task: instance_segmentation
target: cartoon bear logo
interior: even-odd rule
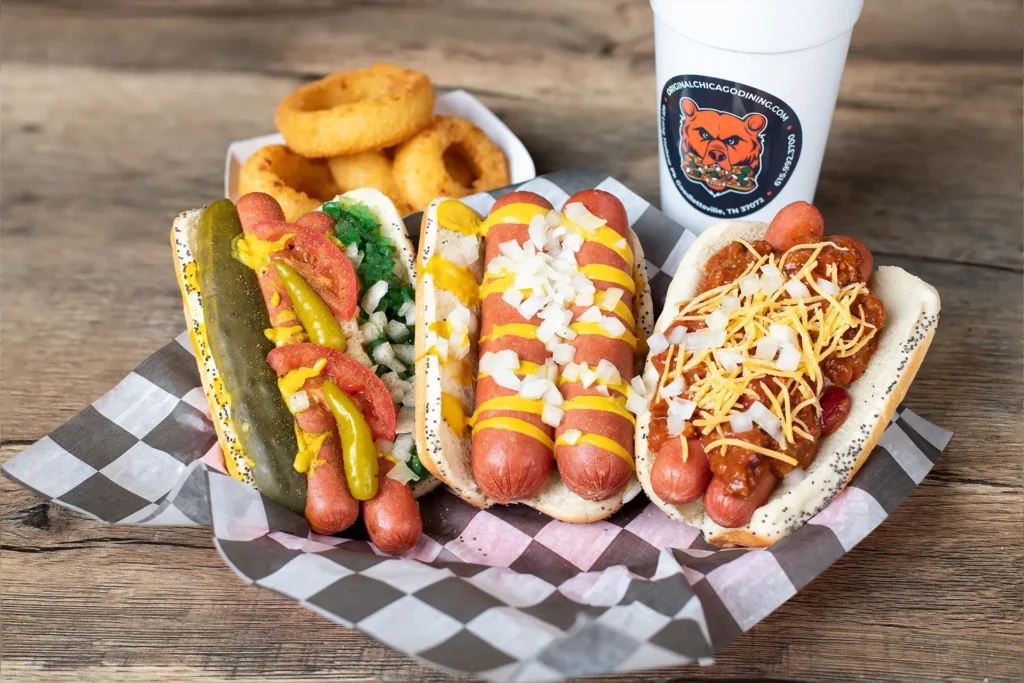
[[[744,193],[753,191],[757,186],[757,179],[763,147],[762,136],[767,125],[767,118],[759,113],[751,113],[742,118],[734,114],[707,108],[702,109],[691,98],[681,98],[680,109],[683,116],[680,126],[680,147],[683,171],[688,179],[702,185],[713,197],[729,191]]]

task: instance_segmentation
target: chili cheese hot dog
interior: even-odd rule
[[[235,207],[227,199],[177,217],[171,233],[187,319],[229,474],[254,485],[272,499],[306,516],[314,533],[335,534],[349,527],[363,510],[371,540],[384,552],[406,551],[418,541],[423,527],[414,498],[440,483],[419,466],[412,440],[412,345],[397,346],[411,340],[412,289],[406,284],[415,278],[413,256],[400,218],[387,199],[375,192],[354,191],[288,224],[275,200],[263,194],[245,195]]]
[[[563,521],[584,522],[607,517],[637,492],[632,466],[633,437],[631,384],[644,351],[637,350],[651,327],[652,312],[643,254],[617,197],[593,189],[572,197],[556,212],[545,198],[529,192],[512,192],[494,203],[485,219],[459,201],[438,198],[424,212],[419,254],[420,276],[417,286],[417,438],[424,465],[470,503],[483,507],[496,503],[523,502]]]
[[[898,268],[884,267],[873,273],[873,260],[865,245],[849,237],[825,236],[823,218],[814,206],[801,202],[783,208],[771,224],[734,221],[718,224],[702,234],[687,253],[668,292],[665,308],[650,339],[650,356],[643,376],[650,407],[637,417],[637,474],[648,496],[672,517],[702,528],[708,541],[718,545],[766,546],[780,539],[822,509],[851,479],[879,439],[923,359],[937,324],[940,301],[933,288]]]

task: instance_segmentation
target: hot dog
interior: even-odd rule
[[[873,258],[865,246],[851,237],[825,237],[823,218],[814,206],[801,202],[783,208],[770,224],[733,221],[713,226],[689,249],[668,292],[665,309],[649,342],[651,350],[644,376],[650,404],[637,418],[637,474],[648,495],[671,516],[700,527],[711,544],[764,546],[776,542],[826,505],[864,462],[902,398],[933,337],[940,303],[935,289],[897,268],[883,268],[872,274]]]
[[[287,224],[276,201],[264,194],[245,195],[235,206],[226,200],[179,216],[171,230],[175,261],[200,370],[229,473],[256,486],[270,498],[304,514],[316,534],[337,534],[357,520],[361,500],[371,538],[384,552],[401,552],[415,545],[423,529],[413,495],[425,493],[438,483],[421,468],[411,446],[410,429],[412,385],[398,373],[409,373],[369,323],[385,323],[394,343],[410,332],[396,319],[398,308],[412,309],[413,290],[402,291],[402,280],[413,280],[411,249],[401,221],[387,199],[375,192],[355,191]],[[364,260],[380,286],[368,294],[362,268],[358,277],[351,259]],[[366,345],[380,359],[382,379],[369,366]],[[367,323],[361,330],[356,319],[359,298]],[[394,253],[393,265],[381,259]]]
[[[476,421],[479,426],[492,425],[475,431],[472,446],[473,476],[485,494],[501,504],[535,496],[545,484],[554,464],[552,448],[554,429],[544,423],[537,412],[490,408],[498,397],[514,397],[518,392],[498,385],[494,378],[487,376],[479,379],[476,391]],[[479,355],[510,350],[516,353],[520,361],[544,367],[551,354],[539,340],[511,334],[500,335],[500,329],[512,330],[509,325],[539,325],[542,321],[535,316],[526,318],[515,308],[502,299],[505,290],[496,290],[481,298]],[[513,241],[521,246],[530,240],[527,222],[503,222],[490,227],[485,244],[484,269],[501,254],[500,245]],[[537,194],[529,192],[513,192],[496,201],[491,210],[492,215],[503,207],[518,203],[534,205],[551,211],[552,205]],[[522,421],[533,427],[539,434],[524,430],[516,431]],[[504,418],[515,422],[495,422],[493,418]]]
[[[633,434],[635,419],[625,408],[626,397],[622,391],[599,382],[586,387],[579,380],[562,383],[561,390],[566,401],[565,415],[557,429],[556,454],[560,477],[570,490],[588,500],[603,500],[623,489],[633,474]],[[635,287],[623,287],[623,281],[632,285],[632,263],[607,245],[587,239],[576,254],[576,261],[583,272],[590,266],[599,266],[591,280],[597,292],[594,296],[598,307],[621,322],[631,338],[635,340],[634,319],[631,313]],[[584,327],[569,343],[575,350],[573,362],[597,368],[603,361],[612,363],[620,378],[633,378],[635,349],[627,339],[611,337],[600,325]],[[565,204],[580,203],[593,215],[605,220],[610,229],[627,243],[629,231],[628,220],[623,204],[612,194],[598,190],[585,190],[570,197]],[[565,440],[565,433],[573,429],[584,435],[596,435],[603,439],[587,441],[583,436],[572,445]],[[578,322],[590,308],[586,306],[572,305],[573,322]],[[617,304],[603,305],[603,297],[610,291],[616,292]],[[567,364],[560,364],[561,372]]]
[[[468,501],[481,507],[521,501],[563,521],[582,522],[608,517],[637,491],[633,472],[633,380],[636,376],[638,336],[650,330],[650,290],[646,283],[644,259],[621,202],[611,194],[590,189],[569,198],[558,212],[541,196],[523,191],[508,193],[493,204],[485,219],[457,200],[436,199],[424,213],[419,258],[421,275],[417,287],[417,401],[417,440],[426,467]],[[478,360],[476,381],[466,359]],[[476,341],[478,353],[466,355]]]

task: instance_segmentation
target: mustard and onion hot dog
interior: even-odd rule
[[[629,399],[643,383],[634,380],[652,318],[644,258],[620,200],[608,193],[592,189],[570,197],[557,212],[545,198],[530,192],[510,192],[494,203],[485,219],[460,201],[436,199],[424,213],[419,255],[421,275],[417,287],[417,438],[424,465],[470,503],[484,507],[496,503],[523,502],[563,521],[582,522],[608,517],[637,491],[633,468],[633,414],[639,403]]]

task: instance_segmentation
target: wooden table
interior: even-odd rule
[[[609,3],[522,1],[501,6],[470,2],[310,3],[302,12],[282,0],[155,0],[35,2],[9,0],[3,13],[2,266],[3,341],[2,456],[5,460],[73,416],[184,327],[166,236],[175,213],[219,197],[227,142],[271,131],[274,103],[307,77],[384,60],[423,68],[439,87],[467,87],[494,109],[527,143],[541,173],[576,164],[603,168],[656,202],[657,163],[651,11],[644,0]],[[831,230],[864,238],[882,263],[900,264],[938,286],[943,298],[943,323],[907,402],[923,416],[956,432],[936,469],[880,529],[776,612],[720,654],[716,666],[655,673],[652,678],[701,677],[1013,679],[1022,674],[1024,488],[1022,482],[1021,9],[1010,0],[869,0],[854,35],[817,196]],[[220,560],[205,529],[110,528],[48,503],[2,480],[3,671],[7,679],[391,678],[439,680],[440,674],[272,594],[242,583]]]

